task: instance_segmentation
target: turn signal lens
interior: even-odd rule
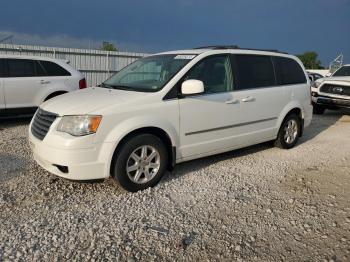
[[[90,132],[95,133],[96,133],[97,130],[101,121],[102,117],[100,116],[95,116],[91,118],[90,119]]]

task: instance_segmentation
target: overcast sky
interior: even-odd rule
[[[14,34],[14,42],[42,44],[62,46],[83,47],[98,46],[102,40],[114,41],[121,49],[137,51],[152,52],[195,47],[204,45],[223,44],[236,44],[243,47],[277,49],[294,54],[310,50],[318,52],[323,65],[327,66],[339,53],[343,53],[346,62],[350,62],[350,0],[211,0],[127,0],[123,1],[112,0],[12,0],[1,4],[0,27],[0,37],[9,33]]]

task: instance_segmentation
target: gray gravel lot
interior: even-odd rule
[[[211,261],[350,261],[350,114],[328,111],[322,116],[315,116],[311,126],[305,130],[305,134],[295,149],[285,150],[274,148],[268,143],[178,165],[172,173],[167,174],[157,187],[136,193],[128,193],[122,190],[110,179],[102,182],[86,183],[73,182],[56,177],[43,170],[32,160],[26,137],[29,120],[0,120],[0,160],[0,261],[9,260],[122,260]]]

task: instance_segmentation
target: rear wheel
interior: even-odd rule
[[[301,122],[299,117],[295,114],[291,114],[287,116],[283,122],[279,131],[278,136],[275,142],[275,145],[280,148],[287,149],[294,147],[298,140],[300,135],[301,129]]]
[[[319,115],[323,114],[325,112],[325,108],[319,105],[315,104],[313,106],[313,113]]]
[[[147,134],[141,134],[127,140],[118,151],[116,160],[113,167],[112,174],[113,177],[125,190],[133,192],[155,186],[160,181],[166,170],[168,159],[168,154],[165,146],[159,138],[153,135]]]

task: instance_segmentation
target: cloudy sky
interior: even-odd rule
[[[41,44],[53,46],[82,47],[98,47],[103,40],[113,41],[122,50],[153,52],[175,49],[189,48],[198,46],[218,44],[236,44],[243,47],[277,49],[295,54],[310,50],[318,52],[323,65],[326,65],[340,53],[344,53],[345,61],[350,63],[350,0],[214,0],[98,0],[11,0],[1,5],[0,28],[0,38],[10,34],[14,35],[13,42],[31,44]]]

